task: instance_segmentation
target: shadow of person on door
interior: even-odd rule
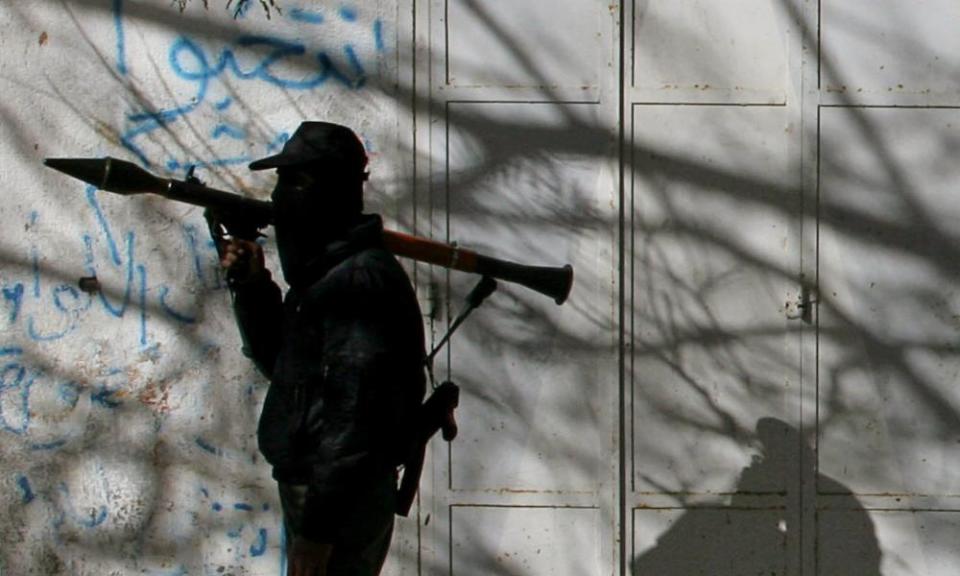
[[[816,529],[815,552],[818,576],[879,576],[881,555],[872,520],[850,490],[827,476],[815,473],[815,454],[795,428],[776,418],[762,418],[757,423],[755,435],[762,451],[741,472],[733,495],[727,505],[690,507],[657,539],[656,545],[634,557],[631,566],[633,576],[778,576],[788,573],[788,549],[797,549],[795,532],[801,524],[800,478],[815,479],[817,494],[830,496],[830,510],[818,508],[815,521]]]

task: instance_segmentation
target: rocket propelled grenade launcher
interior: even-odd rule
[[[148,193],[156,194],[166,198],[206,208],[208,215],[213,214],[229,235],[251,241],[261,235],[259,231],[273,223],[273,211],[271,202],[248,198],[232,193],[210,188],[191,177],[184,181],[158,177],[131,162],[108,157],[104,158],[49,158],[44,161],[45,165],[103,190],[127,196]],[[568,264],[561,267],[530,266],[498,259],[436,241],[384,229],[384,242],[387,248],[396,255],[451,269],[483,275],[519,284],[553,298],[557,304],[562,304],[570,293],[573,280],[573,268]]]
[[[221,219],[231,235],[241,238],[253,240],[260,236],[258,231],[272,223],[272,206],[270,202],[253,199],[207,187],[197,181],[188,180],[183,181],[158,177],[131,162],[108,157],[103,159],[89,158],[49,158],[44,161],[45,165],[92,185],[98,189],[126,196],[142,194],[156,194],[169,199],[207,208],[216,214]]]

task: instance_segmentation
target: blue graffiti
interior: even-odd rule
[[[285,77],[275,70],[284,63],[307,54],[308,50],[304,44],[275,37],[250,35],[240,37],[230,46],[222,49],[215,62],[211,62],[199,44],[186,37],[177,38],[170,50],[169,64],[176,75],[183,79],[197,83],[197,101],[204,100],[210,80],[228,73],[241,80],[259,80],[281,88],[297,90],[308,90],[322,85],[333,78],[349,88],[361,87],[366,78],[366,73],[359,61],[354,63],[354,69],[348,73],[340,70],[325,51],[318,51],[312,54],[317,66],[316,72],[305,78]],[[191,104],[167,112],[130,116],[134,121],[152,117],[167,121],[195,109],[198,104]],[[243,49],[250,52],[265,52],[259,62],[246,70],[238,61],[235,49]]]
[[[91,400],[95,405],[99,405],[106,408],[118,408],[122,403],[116,396],[120,391],[116,389],[111,389],[106,386],[106,384],[103,384],[91,394]]]
[[[196,160],[186,163],[180,160],[169,158],[166,163],[167,170],[174,173],[191,168],[212,168],[228,166],[243,165],[247,164],[253,160],[253,157],[248,154],[244,154],[232,157],[225,157],[204,161],[200,160]],[[268,155],[278,150],[289,139],[289,133],[283,132],[276,136],[274,140],[266,145],[264,155]]]
[[[51,289],[52,302],[55,310],[59,312],[61,317],[66,322],[61,322],[65,326],[58,331],[43,333],[36,325],[36,319],[32,315],[28,318],[27,329],[28,334],[33,341],[42,342],[51,341],[60,339],[75,328],[80,317],[80,313],[89,309],[91,305],[91,300],[88,295],[84,298],[80,294],[78,290],[72,286],[64,284],[60,284]]]
[[[257,535],[257,539],[255,543],[250,545],[249,552],[252,557],[257,557],[262,556],[265,552],[267,547],[268,533],[265,528],[259,528]]]
[[[139,338],[142,349],[149,346],[147,339],[147,297],[148,277],[146,267],[136,261],[134,249],[137,237],[133,231],[128,231],[125,237],[124,250],[125,257],[121,257],[121,252],[110,225],[99,204],[95,190],[88,189],[88,203],[97,218],[102,236],[106,241],[111,263],[115,268],[121,268],[125,276],[123,292],[119,303],[113,304],[103,290],[98,292],[98,297],[105,311],[116,318],[124,317],[133,298],[132,291],[137,286],[137,306],[139,313]],[[167,299],[171,288],[165,285],[159,285],[158,290],[158,299],[160,307],[169,318],[184,324],[191,324],[196,320],[191,316],[175,310],[168,304]],[[92,238],[88,235],[83,237],[86,250],[86,273],[91,276],[97,276]],[[196,245],[191,245],[191,249],[196,252]],[[199,255],[195,253],[194,258],[199,259]]]
[[[126,58],[125,35],[123,24],[123,0],[113,0],[112,7],[115,33],[116,37],[116,65],[118,72],[122,75],[127,75],[127,71]]]
[[[199,447],[206,452],[216,456],[223,456],[223,451],[213,445],[203,438],[199,436],[195,438],[195,444]]]
[[[21,502],[24,504],[30,504],[36,497],[33,491],[28,478],[25,475],[21,474],[16,478],[17,485],[21,492]]]
[[[184,314],[173,309],[167,302],[167,298],[171,289],[167,286],[161,286],[159,289],[159,302],[161,307],[168,316],[184,324],[192,324],[196,322],[196,317]],[[143,325],[140,332],[145,333],[145,325]]]
[[[16,362],[5,365],[0,372],[0,429],[19,435],[26,433],[30,423],[30,417],[29,404],[30,390],[34,383],[37,374],[28,372],[24,366]]]
[[[8,327],[21,327],[27,339],[40,344],[62,340],[78,329],[84,320],[93,319],[90,313],[99,312],[116,319],[132,318],[136,321],[138,340],[142,352],[147,352],[155,346],[149,339],[148,320],[155,314],[181,325],[196,323],[196,315],[178,309],[171,303],[173,288],[163,283],[151,285],[149,270],[137,257],[137,235],[132,229],[120,234],[114,231],[99,203],[96,191],[88,186],[86,198],[88,207],[95,218],[97,232],[81,234],[82,267],[87,277],[98,278],[105,274],[119,276],[120,286],[115,290],[82,290],[76,285],[64,283],[45,283],[40,264],[41,257],[36,247],[31,247],[28,258],[31,278],[0,285],[0,301],[6,308],[4,312]],[[183,225],[182,229],[194,266],[194,282],[205,288],[217,290],[225,288],[217,265],[216,250],[211,240],[201,241],[195,227]],[[30,215],[30,225],[36,224],[39,217],[35,212]],[[153,303],[158,313],[149,313]],[[212,269],[204,274],[204,265]]]
[[[134,251],[136,236],[133,231],[128,231],[125,237],[125,258],[121,257],[120,251],[111,228],[99,204],[95,190],[88,186],[87,193],[88,204],[96,216],[103,237],[106,241],[110,257],[109,262],[113,267],[122,269],[125,279],[120,303],[113,303],[105,291],[97,291],[97,297],[104,311],[115,318],[124,318],[132,299],[132,293],[136,280],[140,280],[139,292],[140,342],[142,347],[146,347],[146,313],[145,298],[146,284],[145,271],[136,262]],[[88,276],[94,277],[98,276],[93,239],[90,235],[84,235],[83,240],[85,248],[85,268]]]
[[[38,383],[47,377],[41,369],[30,369],[17,358],[4,366],[0,372],[0,430],[27,438],[32,426],[31,396]],[[74,409],[79,397],[79,390],[74,382],[61,384],[58,391],[58,397],[68,411]],[[59,449],[67,444],[67,438],[56,438],[55,439],[31,443],[26,447],[32,451],[50,451]],[[19,356],[22,352],[16,351],[10,356]]]
[[[96,187],[91,186],[86,186],[86,198],[89,206],[95,215],[101,231],[107,243],[113,263],[118,266],[122,264],[121,256],[111,228],[104,213],[99,204]],[[89,269],[92,265],[93,261],[93,256],[91,252],[87,261]],[[132,245],[132,232],[128,244]],[[89,247],[89,237],[85,237],[87,238]]]
[[[191,255],[195,275],[201,285],[206,285],[205,261],[209,258],[205,258],[201,251],[201,246],[207,250],[207,256],[209,256],[209,251],[215,251],[216,248],[213,241],[206,232],[200,233],[195,225],[186,224],[183,227],[184,236]],[[220,274],[215,277],[216,282],[213,288],[219,289],[224,287],[220,282]],[[202,233],[206,236],[205,241],[198,238]]]
[[[358,16],[357,10],[355,8],[348,6],[344,6],[339,9],[339,14],[342,19],[349,22],[354,22],[357,20]]]
[[[243,140],[246,136],[246,131],[241,128],[224,124],[219,124],[214,128],[212,135],[212,139],[218,139],[225,136],[239,140]]]
[[[71,381],[69,382],[65,382],[61,384],[58,390],[58,395],[60,399],[65,405],[71,409],[75,407],[80,397],[80,386],[75,382]]]
[[[31,252],[31,265],[33,280],[33,294],[35,298],[39,298],[41,294],[41,274],[39,262],[39,256],[34,248]]]
[[[63,439],[49,442],[41,443],[35,443],[30,445],[30,450],[35,451],[51,451],[59,449],[67,444],[67,440]]]
[[[234,100],[229,95],[208,103],[213,81],[227,78],[259,82],[285,90],[308,91],[331,83],[353,90],[364,88],[368,79],[367,66],[355,46],[347,42],[333,50],[311,48],[303,42],[275,36],[259,35],[240,35],[227,45],[208,52],[195,40],[185,36],[178,37],[170,46],[167,57],[169,68],[175,76],[193,85],[193,93],[185,103],[166,108],[136,111],[126,116],[130,126],[121,133],[120,141],[145,167],[154,165],[140,142],[143,137],[183,119],[208,106],[221,115],[229,109]],[[378,54],[386,51],[383,20],[375,19],[369,29],[361,26],[359,11],[351,6],[342,6],[336,13],[340,20],[358,28],[360,34],[372,35],[374,50]],[[163,163],[171,173],[186,165],[209,166],[230,166],[248,163],[254,159],[248,152],[234,157],[206,159],[188,162],[169,158]],[[117,68],[125,75],[127,70],[122,0],[113,0],[117,45]],[[285,13],[290,20],[311,25],[323,25],[329,20],[320,10],[295,7]],[[225,137],[243,141],[248,135],[246,130],[221,118],[210,133],[213,140]]]
[[[25,438],[29,438],[34,427],[32,421],[31,397],[35,389],[45,389],[55,391],[63,412],[70,412],[76,408],[82,395],[86,397],[91,406],[112,410],[122,406],[123,391],[130,388],[123,379],[118,383],[110,382],[127,377],[121,368],[112,368],[88,388],[84,389],[74,381],[66,381],[58,384],[55,379],[50,379],[43,369],[35,369],[25,366],[21,358],[22,350],[13,348],[2,348],[0,352],[0,356],[11,356],[8,362],[0,371],[0,430]],[[28,444],[27,448],[32,451],[54,451],[66,446],[70,438],[65,437],[55,438]]]
[[[248,516],[239,520],[234,516],[226,516],[230,521],[235,522],[225,534],[232,539],[241,539],[245,533],[248,526],[252,529],[254,536],[247,549],[249,556],[255,558],[265,555],[268,545],[270,532],[267,528],[248,524],[253,516]],[[264,511],[270,511],[270,504],[265,502],[259,506],[255,506],[247,502],[234,502],[231,507],[227,507],[217,500],[210,503],[210,509],[219,514],[229,515],[231,510],[251,514],[256,512],[258,508]],[[210,498],[210,491],[202,485],[199,489],[205,500]],[[243,549],[236,545],[234,548],[237,559],[242,559]],[[282,547],[282,539],[283,535],[281,529],[280,534]]]
[[[305,77],[284,76],[277,70],[285,63],[308,54],[305,44],[267,36],[241,36],[231,45],[222,49],[212,60],[198,43],[187,37],[179,37],[170,48],[168,59],[171,70],[180,78],[194,84],[195,91],[188,104],[162,110],[133,113],[127,118],[134,125],[121,136],[121,143],[136,156],[142,164],[149,167],[151,163],[145,152],[137,143],[138,139],[196,111],[207,99],[211,81],[228,74],[240,80],[255,80],[288,90],[311,90],[333,80],[349,88],[360,88],[366,83],[367,73],[354,48],[348,44],[343,50],[351,70],[343,71],[326,52],[321,50],[309,55],[314,59],[315,72]],[[237,49],[246,52],[264,52],[259,61],[247,69],[238,62]],[[221,99],[212,106],[221,113],[230,105]],[[241,160],[231,159],[230,164],[249,162],[253,158],[246,155]],[[230,135],[242,137],[245,133],[234,129]]]
[[[384,52],[386,48],[384,29],[383,22],[378,19],[374,21],[373,28],[375,43],[375,47],[378,52]]]
[[[3,287],[2,291],[3,299],[12,305],[8,314],[8,324],[11,325],[15,324],[18,320],[23,301],[24,287],[22,284],[18,284],[12,287]]]
[[[318,11],[301,8],[293,8],[287,13],[292,20],[316,25],[324,23],[326,21],[322,13]]]

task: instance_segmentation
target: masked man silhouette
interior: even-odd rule
[[[367,156],[361,142],[348,127],[325,122],[303,122],[277,155],[251,163],[251,170],[276,169],[278,179],[272,195],[275,237],[283,276],[289,288],[284,296],[265,265],[260,245],[236,239],[221,247],[222,263],[229,275],[235,313],[243,341],[243,351],[271,381],[258,425],[258,442],[278,484],[287,541],[288,576],[363,576],[379,574],[392,536],[396,499],[397,469],[415,442],[416,414],[424,395],[424,336],[420,309],[407,274],[383,245],[381,217],[363,214],[363,189],[367,174]]]

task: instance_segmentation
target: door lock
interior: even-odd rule
[[[814,305],[818,301],[812,297],[812,290],[806,286],[802,286],[799,295],[794,299],[788,300],[785,305],[785,313],[787,318],[793,320],[799,319],[808,324],[812,322]]]

